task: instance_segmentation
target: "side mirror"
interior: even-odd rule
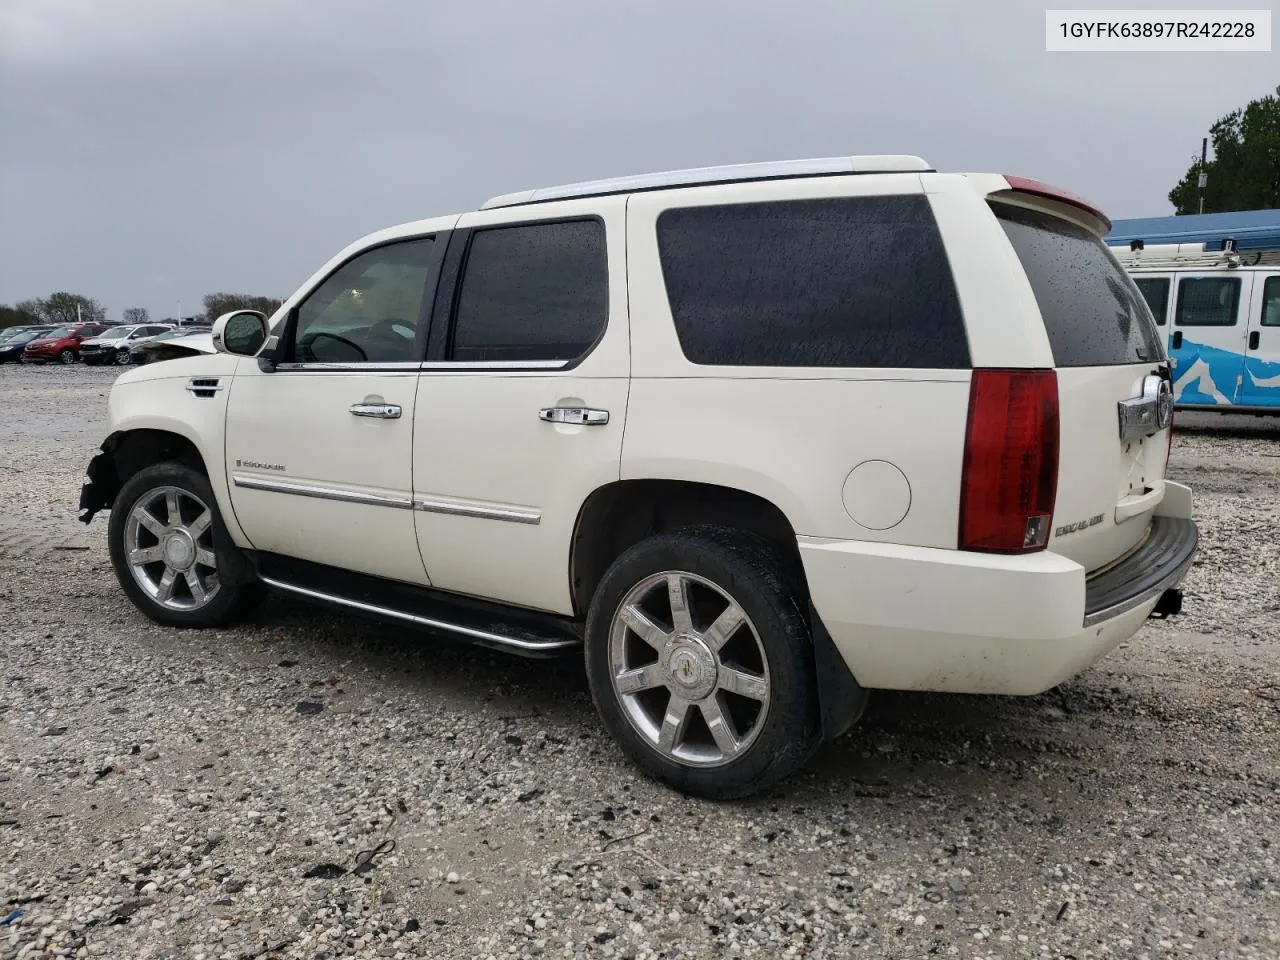
[[[256,355],[267,339],[268,327],[266,316],[258,311],[243,310],[226,313],[219,317],[214,324],[211,335],[214,347],[218,352],[247,357]]]

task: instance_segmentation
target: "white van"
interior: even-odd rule
[[[1179,408],[1225,412],[1280,413],[1280,251],[1206,252],[1203,242],[1144,246],[1137,241],[1128,249],[1113,249],[1150,306],[1157,324],[1167,333],[1168,351],[1174,366],[1175,405]]]

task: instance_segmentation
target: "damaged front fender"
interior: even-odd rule
[[[82,486],[79,504],[81,522],[88,524],[97,513],[112,506],[121,486],[118,475],[115,454],[120,442],[120,434],[112,433],[102,444],[101,451],[92,458],[86,470],[86,478]]]

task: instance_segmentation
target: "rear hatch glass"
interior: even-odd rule
[[[1096,235],[1073,223],[1049,213],[1001,203],[990,204],[1023,266],[1039,306],[1057,369],[1060,433],[1058,485],[1049,549],[1081,564],[1088,571],[1099,571],[1124,556],[1144,540],[1162,495],[1169,440],[1169,429],[1126,440],[1120,434],[1118,403],[1141,396],[1147,376],[1168,376],[1166,354],[1147,305],[1138,289]]]
[[[1144,297],[1098,237],[1069,221],[1042,212],[1004,204],[991,205],[1020,260],[1037,298],[1057,367],[1099,366],[1163,361],[1164,351]]]

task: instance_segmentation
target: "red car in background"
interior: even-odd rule
[[[72,364],[78,358],[80,342],[104,332],[109,329],[108,325],[99,323],[80,323],[61,326],[42,335],[25,346],[22,357],[22,362],[43,362],[58,361],[64,364]]]

